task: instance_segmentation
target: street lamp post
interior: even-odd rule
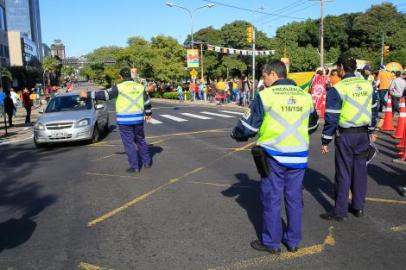
[[[215,6],[213,3],[210,3],[206,5],[199,7],[193,10],[191,10],[188,8],[174,4],[174,3],[167,2],[166,5],[169,7],[176,7],[184,10],[189,14],[191,27],[191,42],[192,50],[194,45],[193,26],[193,16],[196,11],[205,8],[211,8]]]

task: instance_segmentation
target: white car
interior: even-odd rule
[[[92,99],[81,99],[78,93],[67,93],[58,95],[51,99],[42,115],[39,117],[34,126],[34,144],[39,147],[45,144],[86,140],[97,142],[103,132],[107,133],[109,130],[109,115],[104,101],[95,101]]]

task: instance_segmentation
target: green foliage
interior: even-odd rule
[[[369,60],[376,69],[380,59],[380,52],[382,32],[385,36],[386,44],[390,46],[390,54],[385,58],[385,62],[397,61],[406,66],[406,15],[399,12],[393,4],[389,3],[375,5],[363,13],[344,14],[337,16],[327,16],[324,22],[325,44],[325,63],[334,63],[341,52],[350,51],[359,59]],[[186,50],[177,40],[169,36],[159,35],[147,40],[141,37],[135,36],[128,39],[126,47],[101,47],[86,56],[93,64],[81,70],[81,75],[107,85],[117,81],[118,71],[123,67],[137,68],[139,76],[148,80],[154,80],[168,82],[179,81],[188,76],[184,68],[186,64]],[[257,57],[257,71],[267,60],[284,58],[285,54],[291,59],[290,71],[313,71],[319,66],[320,20],[313,20],[309,19],[301,22],[292,22],[277,29],[275,38],[270,38],[256,28],[256,48],[260,50],[271,49],[276,50],[276,55],[267,57],[263,56]],[[252,44],[247,43],[246,30],[251,24],[246,21],[238,20],[227,24],[218,29],[211,27],[203,28],[194,33],[194,40],[208,43],[214,45],[239,49],[251,49]],[[239,76],[243,73],[251,74],[251,56],[244,56],[228,55],[211,51],[204,51],[203,59],[205,75],[211,77]],[[116,60],[115,66],[105,66],[101,63],[107,59]],[[183,44],[188,46],[191,37],[189,35]]]
[[[178,99],[178,95],[177,92],[166,92],[162,94],[162,98],[167,99]],[[186,99],[189,100],[191,99],[191,96],[189,92],[184,92],[183,96],[185,97],[186,95]]]

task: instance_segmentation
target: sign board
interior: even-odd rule
[[[198,74],[198,72],[194,69],[193,68],[190,72],[190,73],[192,79],[196,79]]]
[[[199,67],[199,50],[197,49],[188,49],[187,52],[187,66],[188,68],[192,68]]]

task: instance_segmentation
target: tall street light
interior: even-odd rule
[[[211,3],[208,4],[197,8],[193,10],[191,10],[185,7],[177,5],[173,3],[168,2],[165,4],[169,7],[176,7],[184,10],[189,14],[191,26],[191,40],[192,50],[194,45],[193,28],[193,16],[196,11],[205,8],[211,8],[215,6],[215,4]]]

